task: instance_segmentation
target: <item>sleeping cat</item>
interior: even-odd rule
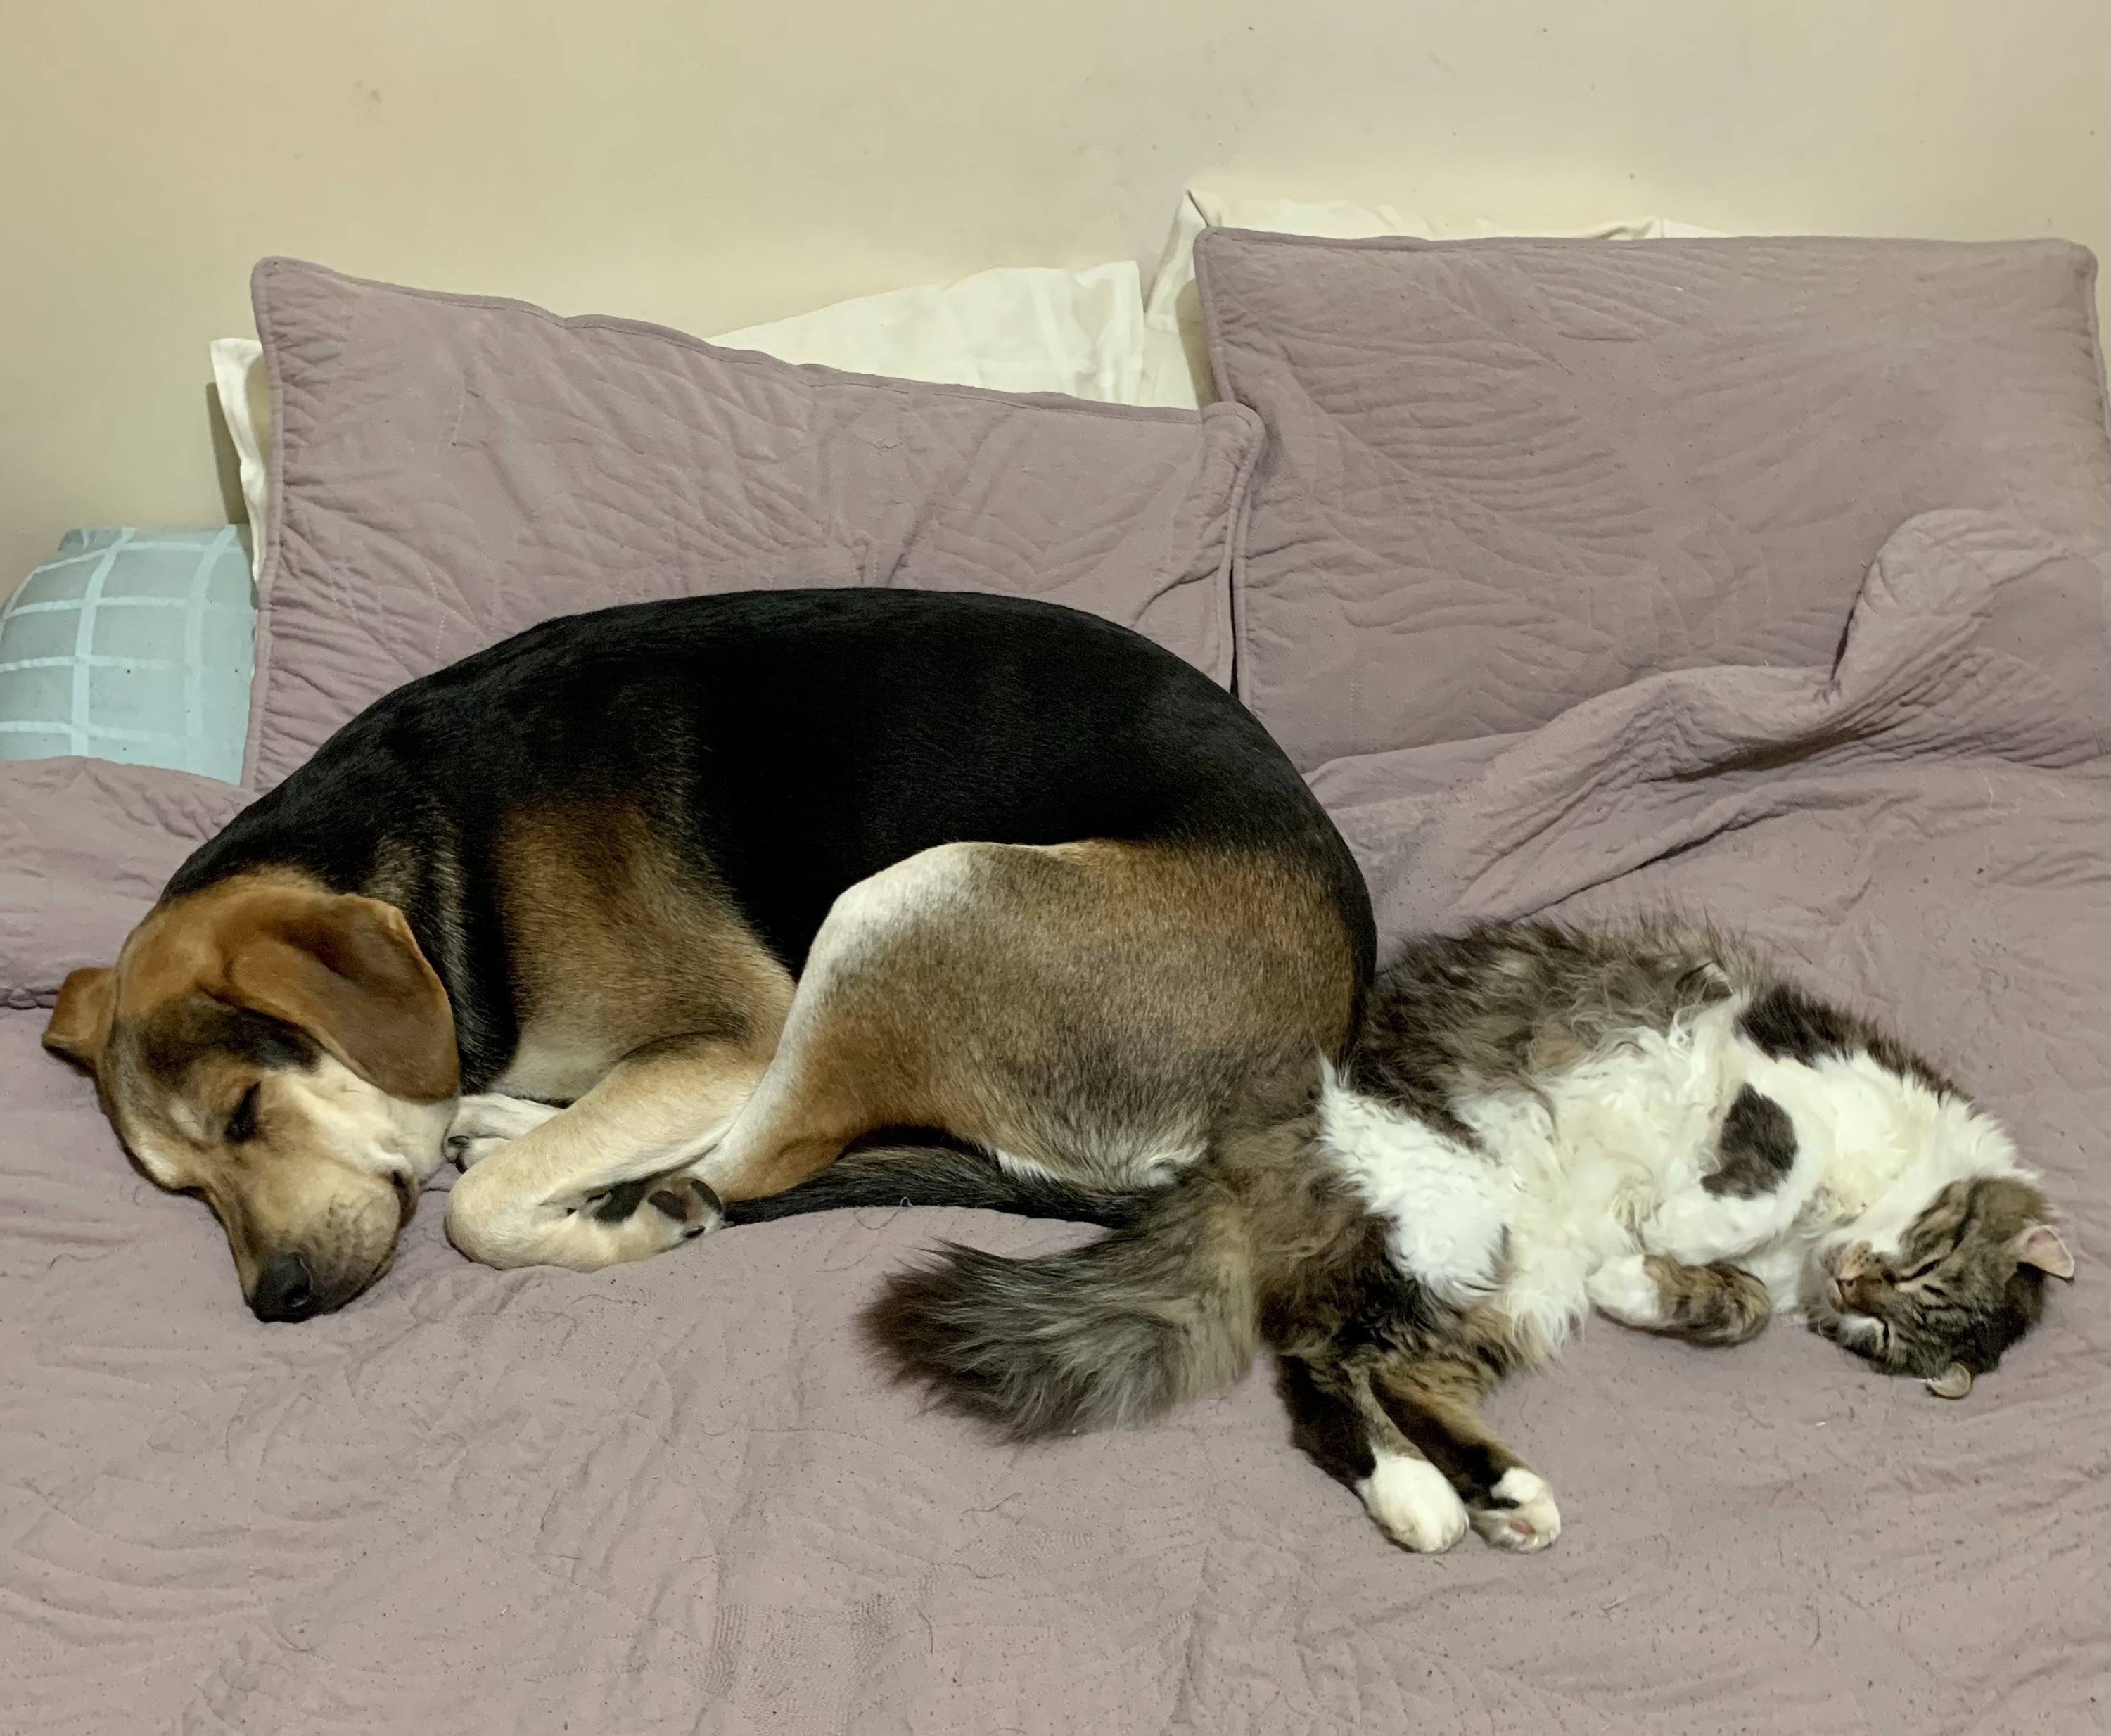
[[[1141,1420],[1238,1378],[1262,1342],[1275,1349],[1298,1443],[1360,1497],[1387,1536],[1417,1552],[1447,1549],[1470,1527],[1497,1547],[1534,1551],[1553,1542],[1561,1523],[1549,1484],[1482,1422],[1478,1403],[1497,1378],[1550,1357],[1591,1304],[1627,1325],[1709,1344],[1739,1343],[1786,1311],[1886,1372],[1920,1377],[1940,1396],[1959,1398],[2040,1316],[2044,1277],[2072,1278],[2074,1265],[2007,1134],[1946,1079],[1864,1020],[1814,999],[1741,947],[1706,933],[1655,927],[1601,933],[1508,925],[1417,945],[1382,976],[1345,1077],[1299,1061],[1264,1080],[1201,1159],[1158,1191],[1115,1202],[1049,1198],[1026,1207],[1115,1225],[1101,1241],[1045,1257],[1014,1261],[953,1246],[935,1266],[895,1276],[869,1324],[899,1369],[1015,1439]]]

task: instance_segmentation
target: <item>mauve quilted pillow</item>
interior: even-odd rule
[[[2091,257],[2067,243],[1979,244],[1793,239],[1634,243],[1325,241],[1220,229],[1198,242],[1198,268],[1219,388],[1260,413],[1269,431],[1234,567],[1240,692],[1300,763],[1524,730],[1646,673],[1708,665],[1822,664],[1833,654],[1866,566],[1895,526],[1923,510],[1969,506],[2003,511],[2081,547],[2101,546],[2106,508],[2102,363],[2094,343]]]
[[[1131,625],[1227,684],[1232,675],[1228,567],[1232,529],[1260,439],[1256,420],[1235,406],[1197,416],[865,378],[721,349],[667,329],[605,317],[564,319],[514,300],[445,295],[356,280],[302,262],[275,258],[256,267],[252,298],[274,384],[275,494],[247,762],[248,782],[268,788],[370,701],[393,688],[549,616],[624,602],[749,588],[883,585],[1019,593],[1067,604]]]

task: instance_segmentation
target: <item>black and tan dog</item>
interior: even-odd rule
[[[1243,1075],[1287,1046],[1343,1052],[1370,975],[1374,938],[1366,892],[1340,836],[1257,722],[1199,673],[1128,630],[1053,606],[968,595],[819,591],[734,595],[617,608],[543,625],[380,700],[191,858],[107,968],[69,976],[45,1041],[90,1070],[125,1147],[160,1186],[201,1194],[225,1226],[249,1306],[265,1320],[297,1320],[340,1307],[384,1272],[420,1188],[451,1152],[465,1167],[447,1208],[451,1238],[478,1261],[590,1268],[651,1255],[821,1172],[850,1145],[886,1129],[930,1129],[983,1154],[960,1196],[1033,1209],[1036,1184],[1119,1192],[1167,1173],[1194,1155]],[[808,1185],[805,1204],[948,1197],[946,1161],[887,1166],[869,1154]]]

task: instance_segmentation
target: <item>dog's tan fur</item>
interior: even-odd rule
[[[497,1088],[505,1093],[566,1103],[583,1096],[624,1057],[674,1034],[715,1040],[758,1074],[773,1052],[792,999],[792,978],[754,938],[723,888],[687,870],[633,806],[604,801],[525,811],[506,828],[498,870],[523,1016],[522,1043]]]

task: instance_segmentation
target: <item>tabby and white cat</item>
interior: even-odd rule
[[[1495,1379],[1551,1357],[1591,1304],[1628,1325],[1714,1345],[1743,1342],[1785,1311],[1888,1373],[1920,1377],[1940,1396],[1959,1398],[2040,1316],[2045,1276],[2072,1277],[2073,1262],[2007,1134],[1945,1078],[1864,1020],[1814,999],[1743,948],[1706,933],[1657,927],[1600,933],[1504,925],[1415,946],[1378,980],[1360,1045],[1340,1078],[1301,1061],[1263,1084],[1200,1161],[1151,1194],[1092,1202],[1050,1186],[1044,1198],[975,1198],[960,1158],[934,1154],[928,1167],[960,1184],[911,1184],[895,1156],[888,1197],[996,1204],[1110,1224],[1112,1234],[1078,1249],[1022,1261],[953,1246],[932,1266],[896,1275],[869,1323],[896,1365],[951,1404],[1020,1439],[1140,1420],[1238,1378],[1262,1342],[1275,1348],[1299,1444],[1360,1496],[1387,1535],[1413,1551],[1446,1549],[1470,1527],[1497,1547],[1534,1551],[1554,1541],[1561,1521],[1548,1484],[1482,1422],[1478,1404]],[[860,1186],[855,1159],[834,1188]]]

